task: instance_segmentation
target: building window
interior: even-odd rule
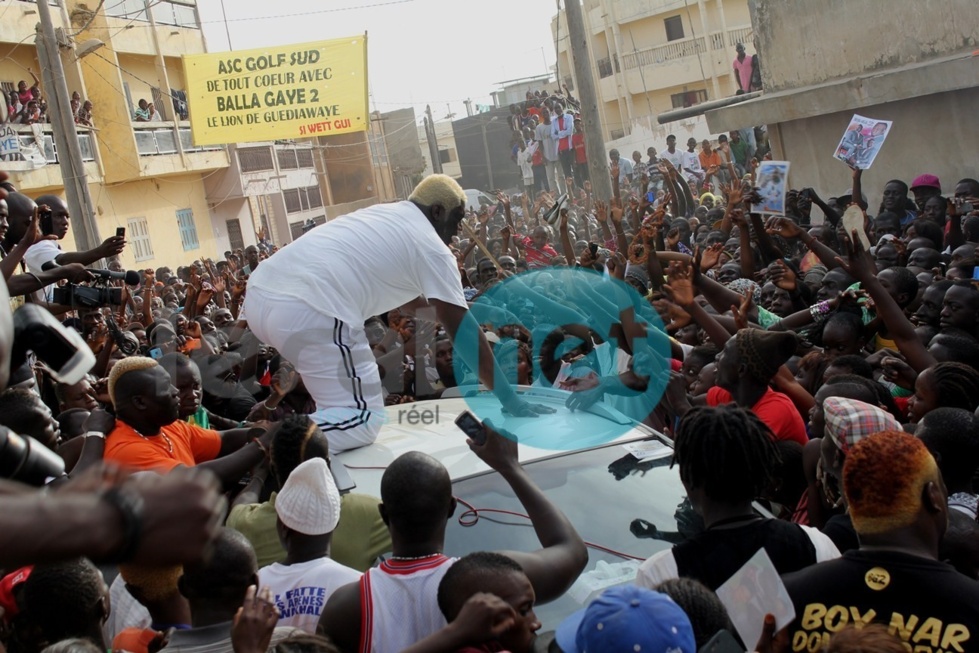
[[[691,107],[701,103],[706,102],[708,98],[706,90],[699,89],[671,95],[672,104],[674,109]]]
[[[667,40],[670,41],[679,40],[684,38],[684,31],[681,16],[674,16],[664,20],[666,30]]]
[[[296,148],[296,154],[299,168],[314,168],[313,157],[313,153],[312,149],[306,148]]]
[[[194,250],[200,247],[192,210],[190,209],[177,210],[176,214],[181,240],[184,251]]]
[[[283,190],[283,197],[285,201],[286,209],[287,213],[296,213],[302,211],[299,189],[289,189],[287,190]]]
[[[312,186],[303,188],[283,190],[283,196],[285,201],[287,213],[295,213],[320,208],[323,206],[320,190],[319,186]]]
[[[299,167],[296,157],[295,149],[291,148],[283,149],[276,148],[276,152],[279,166],[280,169],[285,170],[296,169]]]
[[[245,248],[239,219],[234,219],[226,221],[226,228],[228,235],[230,248],[232,251]]]
[[[271,149],[268,147],[250,147],[237,150],[240,168],[242,172],[253,172],[274,169]]]
[[[439,149],[439,159],[442,164],[453,162],[457,159],[454,155],[454,151],[449,149]]]
[[[154,255],[149,235],[147,222],[145,218],[142,217],[138,218],[130,218],[127,222],[127,239],[132,249],[136,263],[153,259]]]
[[[304,234],[307,227],[311,228],[326,223],[326,216],[318,216],[301,222],[290,223],[290,233],[293,241],[297,239]]]

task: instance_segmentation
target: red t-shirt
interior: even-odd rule
[[[587,163],[587,158],[584,137],[584,133],[576,133],[572,135],[572,145],[575,151],[575,162],[579,164]]]
[[[546,245],[541,249],[537,249],[532,238],[528,236],[521,236],[517,235],[517,240],[525,249],[525,257],[529,269],[531,269],[550,266],[552,257],[558,256],[558,252],[550,245]]]
[[[809,441],[804,423],[799,412],[789,397],[783,393],[777,392],[769,388],[750,410],[771,429],[776,442],[788,440],[794,441],[804,446]],[[727,391],[715,385],[707,391],[707,405],[712,407],[733,402],[733,396]]]

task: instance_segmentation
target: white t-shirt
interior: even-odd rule
[[[669,150],[665,150],[659,153],[659,159],[669,161],[678,171],[681,167],[683,162],[682,153],[679,151],[669,152]]]
[[[35,274],[39,274],[43,271],[42,266],[46,263],[53,260],[63,252],[54,240],[43,240],[36,243],[29,248],[24,256],[24,260],[30,272]]]
[[[39,274],[43,271],[41,266],[53,260],[64,251],[52,240],[43,240],[31,246],[27,251],[24,257],[24,261],[27,266],[29,271],[34,274]],[[45,301],[49,302],[53,301],[53,292],[54,284],[50,284],[42,289]]]
[[[281,614],[276,625],[294,627],[312,634],[316,634],[316,629],[323,609],[331,595],[342,586],[359,581],[361,573],[345,566],[329,558],[322,558],[316,560],[290,565],[274,563],[259,570],[259,587],[269,587],[274,597],[274,602]]]
[[[411,202],[404,201],[392,204],[381,204],[358,210],[317,227],[265,260],[249,277],[249,286],[276,295],[297,299],[315,310],[359,328],[366,319],[403,305],[420,296],[466,307],[457,261],[420,209]]]

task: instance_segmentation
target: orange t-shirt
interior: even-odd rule
[[[805,425],[799,412],[788,396],[768,388],[759,400],[750,410],[764,423],[769,427],[773,434],[775,442],[787,440],[794,441],[805,447],[809,440]],[[712,407],[733,402],[733,397],[729,391],[714,385],[708,390],[706,399],[707,405]]]
[[[114,461],[126,467],[143,470],[169,471],[180,465],[191,466],[214,459],[218,456],[222,443],[221,437],[216,431],[203,429],[179,420],[162,428],[160,435],[145,437],[139,435],[132,427],[117,419],[115,429],[106,437],[104,459]]]
[[[724,164],[719,154],[716,150],[713,150],[709,155],[702,151],[699,154],[699,158],[703,169],[706,170],[714,165],[720,167]]]

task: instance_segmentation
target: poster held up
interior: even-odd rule
[[[785,201],[790,161],[761,161],[756,174],[757,186],[762,199],[761,204],[752,204],[752,212],[766,214],[785,215]]]
[[[854,114],[835,151],[834,158],[844,162],[852,168],[865,170],[870,168],[890,130],[892,125],[892,121],[877,120]]]

